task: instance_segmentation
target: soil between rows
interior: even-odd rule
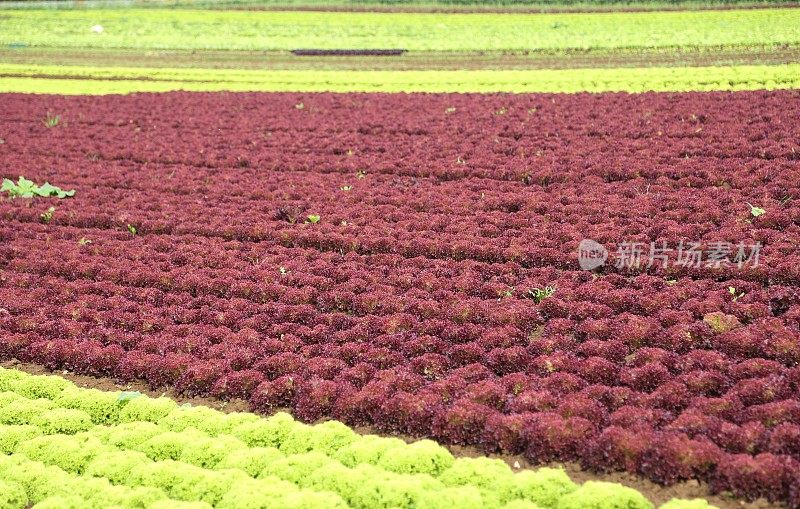
[[[487,456],[503,460],[516,470],[543,466],[562,467],[574,481],[582,483],[591,480],[595,480],[618,483],[636,489],[657,505],[664,503],[673,498],[702,498],[721,509],[776,509],[784,506],[761,499],[751,502],[734,499],[723,494],[712,495],[707,484],[695,480],[683,482],[670,486],[662,486],[641,477],[622,472],[608,473],[597,473],[584,470],[577,463],[550,463],[542,465],[535,465],[522,456],[515,456],[496,454],[487,454],[477,448],[442,444],[458,457],[470,457]],[[12,360],[0,360],[0,367],[19,370],[34,375],[56,375],[66,379],[83,388],[92,388],[105,391],[137,391],[152,397],[167,396],[179,402],[205,406],[224,412],[238,412],[249,411],[248,403],[240,399],[225,401],[210,397],[188,397],[180,395],[170,388],[154,389],[142,382],[123,382],[107,378],[100,378],[79,374],[65,370],[50,370],[40,365]],[[360,434],[383,434],[370,427],[360,426],[352,428]],[[414,437],[392,435],[410,442],[423,437]]]
[[[0,48],[0,63],[36,65],[72,65],[87,66],[191,68],[273,70],[391,70],[548,69],[699,66],[716,66],[761,64],[774,65],[800,62],[800,47],[786,45],[779,47],[751,47],[703,49],[675,48],[670,51],[639,50],[603,51],[459,52],[409,52],[400,56],[296,56],[288,52],[238,51],[207,50],[201,51],[174,50],[148,51],[122,49],[18,48]]]

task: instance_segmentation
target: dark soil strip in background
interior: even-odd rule
[[[230,51],[211,50],[203,51],[168,50],[147,52],[125,49],[85,49],[51,48],[0,49],[0,62],[20,64],[96,66],[155,67],[284,70],[440,70],[479,69],[545,69],[698,66],[765,64],[770,65],[786,64],[800,61],[800,47],[787,45],[782,47],[744,48],[716,48],[712,50],[678,49],[669,52],[655,51],[629,51],[513,52],[412,52],[397,56],[374,58],[332,55],[300,57],[287,52]]]
[[[672,486],[661,486],[643,478],[625,473],[600,474],[583,470],[577,463],[553,463],[545,465],[534,465],[522,456],[487,454],[474,447],[455,446],[443,444],[457,457],[472,457],[487,456],[504,460],[515,469],[534,469],[542,466],[563,467],[573,480],[580,483],[592,480],[620,483],[640,491],[657,506],[675,498],[703,498],[721,509],[776,509],[782,506],[761,499],[751,502],[710,494],[707,484],[696,481],[685,481]],[[224,412],[249,412],[248,402],[241,400],[222,401],[215,398],[186,397],[176,394],[173,389],[154,390],[147,384],[140,382],[118,382],[108,378],[97,378],[61,370],[51,371],[39,365],[21,362],[13,359],[0,361],[0,366],[4,368],[15,369],[34,375],[56,375],[64,378],[83,388],[92,388],[105,391],[137,391],[152,397],[167,396],[181,403],[189,403],[196,406],[205,406]],[[382,434],[373,429],[361,426],[352,428],[361,434]],[[398,436],[402,439],[411,442],[420,438]]]
[[[409,51],[405,49],[295,49],[290,52],[296,56],[399,56]]]

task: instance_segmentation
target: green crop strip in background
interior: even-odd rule
[[[99,10],[42,11],[4,11],[0,17],[0,46],[29,47],[173,49],[284,50],[299,48],[402,48],[412,51],[445,51],[589,49],[698,47],[712,49],[723,46],[775,46],[800,44],[800,9],[754,9],[746,10],[548,14],[489,14],[306,12],[163,10]],[[98,24],[104,27],[102,34],[93,33],[89,28]]]
[[[544,11],[568,9],[584,11],[599,11],[623,8],[630,9],[666,9],[670,8],[691,9],[699,9],[733,5],[738,6],[752,6],[797,5],[797,3],[784,0],[570,0],[126,0],[123,4],[116,0],[3,0],[2,7],[19,9],[32,8],[64,9],[81,8],[126,8],[133,7],[156,8],[218,8],[225,9],[236,8],[265,9],[324,8],[353,9],[376,8],[404,10],[430,10],[434,9],[461,10],[531,10]]]
[[[187,69],[36,66],[0,64],[0,92],[16,92],[70,94],[101,94],[181,90],[196,91],[291,91],[304,92],[321,91],[344,92],[585,92],[625,91],[629,92],[781,89],[800,88],[800,64],[769,66],[700,67],[539,70],[464,71],[268,71],[209,69]]]
[[[738,90],[800,88],[796,56],[800,53],[800,8],[742,10],[549,14],[497,13],[407,13],[113,9],[0,11],[0,92],[99,94],[181,90],[202,91],[471,92],[561,92]],[[373,49],[402,48],[410,51],[402,57],[296,57],[288,51],[299,48],[342,49]],[[230,69],[211,70],[215,62]],[[93,33],[93,25],[102,25],[102,33]],[[546,69],[551,64],[562,69]]]

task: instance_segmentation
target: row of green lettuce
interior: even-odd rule
[[[654,506],[639,492],[618,484],[590,481],[578,486],[561,469],[514,470],[501,460],[486,458],[455,458],[446,448],[426,439],[409,444],[397,438],[360,435],[340,422],[330,421],[315,425],[302,424],[284,412],[265,418],[249,413],[223,413],[206,407],[181,405],[166,397],[152,398],[136,393],[79,388],[57,376],[33,376],[17,370],[0,368],[0,509],[43,508],[153,508],[339,508],[374,509],[387,508],[538,509],[646,509]],[[700,509],[712,507],[705,500],[672,500],[662,509]]]
[[[712,91],[800,89],[800,64],[717,67],[686,67],[541,70],[404,71],[268,71],[219,69],[145,68],[60,66],[14,64],[0,64],[0,92],[36,93],[73,95],[92,94],[124,94],[137,92],[196,91],[313,92],[505,92],[519,93],[538,92],[579,92]]]
[[[127,48],[147,50],[202,50],[206,49],[256,51],[292,50],[298,48],[349,49],[401,48],[411,51],[581,51],[601,49],[671,48],[700,48],[713,52],[722,47],[765,48],[800,45],[800,9],[796,8],[681,11],[580,13],[395,13],[353,12],[112,9],[62,11],[44,10],[4,11],[0,17],[0,45],[19,49],[48,47],[61,48]]]
[[[0,6],[14,9],[27,8],[44,9],[145,8],[209,8],[213,9],[236,8],[267,8],[271,9],[324,8],[350,9],[357,10],[373,7],[406,10],[416,9],[423,10],[441,9],[456,10],[493,10],[500,9],[512,11],[516,10],[559,11],[566,9],[583,11],[597,11],[617,9],[657,9],[674,8],[689,9],[737,6],[760,7],[791,4],[785,0],[571,0],[123,0],[3,0]]]

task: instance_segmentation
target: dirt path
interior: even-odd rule
[[[94,67],[114,66],[135,67],[198,68],[284,70],[431,70],[488,69],[549,69],[742,65],[753,64],[786,64],[800,61],[800,47],[785,46],[781,47],[718,48],[714,51],[680,48],[669,51],[636,51],[514,52],[412,52],[399,56],[297,56],[287,52],[238,51],[144,51],[116,49],[22,48],[0,48],[0,63],[85,66]]]

